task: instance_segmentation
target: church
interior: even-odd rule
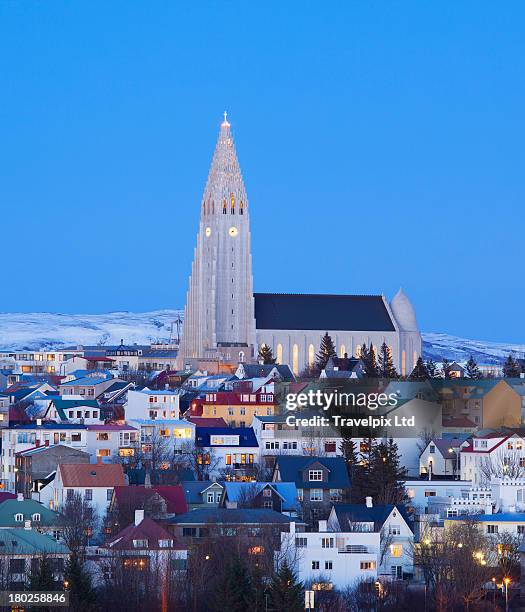
[[[183,332],[179,353],[179,367],[217,363],[232,364],[255,361],[260,345],[269,345],[279,364],[289,364],[296,375],[313,363],[323,335],[328,331],[334,342],[339,356],[358,356],[362,344],[373,345],[377,351],[384,341],[390,349],[396,369],[404,376],[410,373],[422,351],[422,343],[413,306],[401,288],[389,303],[383,295],[347,295],[254,293],[253,288],[250,222],[250,207],[239,164],[229,122],[225,113],[219,134],[201,204],[199,228],[186,301]]]

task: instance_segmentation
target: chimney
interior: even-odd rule
[[[25,520],[24,523],[24,530],[30,530],[32,529],[31,525],[31,521],[29,520]]]
[[[319,520],[318,523],[319,527],[318,529],[319,533],[323,532],[327,532],[327,520]]]
[[[17,493],[17,501],[24,501],[24,497],[23,493],[19,493],[21,492]]]
[[[36,421],[37,426],[42,426],[42,419],[40,418],[39,417]]]
[[[366,503],[366,507],[368,508],[372,508],[373,506],[372,498],[371,496],[367,496],[365,499]]]
[[[290,534],[294,534],[296,531],[296,524],[293,520],[292,522],[290,522],[289,532]]]
[[[136,509],[135,512],[135,518],[134,522],[135,526],[138,526],[144,519],[144,510],[142,509]]]

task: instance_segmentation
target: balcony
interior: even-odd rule
[[[345,546],[338,548],[338,553],[343,554],[372,554],[372,551],[369,550],[367,546],[361,545],[345,545]]]

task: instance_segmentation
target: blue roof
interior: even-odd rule
[[[160,396],[163,395],[179,395],[179,390],[154,390],[148,389],[143,389],[136,390],[134,391],[148,395]]]
[[[60,383],[61,386],[94,385],[102,383],[112,379],[114,377],[108,372],[95,372],[99,376],[91,375],[83,376],[67,382]]]
[[[211,446],[210,439],[211,436],[239,436],[239,443],[236,447],[259,447],[253,428],[242,428],[220,427],[216,428],[212,427],[196,427],[196,439],[195,444],[199,447],[206,447]],[[228,445],[212,445],[219,447]]]
[[[297,488],[341,488],[341,489],[350,487],[350,481],[348,475],[344,458],[340,457],[294,456],[278,456],[276,460],[276,468],[278,467],[281,481],[286,482],[294,482]],[[303,480],[303,470],[318,462],[329,470],[328,482],[312,482]]]
[[[452,517],[445,519],[447,520],[468,520],[476,522],[525,522],[525,513],[508,512],[506,513],[471,515]]]
[[[253,524],[257,525],[272,524],[286,524],[296,520],[270,509],[243,509],[209,508],[199,508],[177,516],[171,520],[173,524]]]

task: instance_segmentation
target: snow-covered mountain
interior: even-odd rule
[[[119,344],[122,338],[126,344],[145,344],[169,339],[172,329],[172,325],[183,313],[179,310],[160,310],[151,312],[137,313],[125,311],[102,314],[9,313],[0,313],[0,350],[21,350],[56,349],[68,346],[104,344]],[[451,360],[464,361],[471,355],[481,364],[490,364],[501,363],[511,351],[521,358],[525,353],[525,344],[513,344],[471,340],[440,333],[423,333],[424,347],[424,356],[439,361],[443,356]]]

